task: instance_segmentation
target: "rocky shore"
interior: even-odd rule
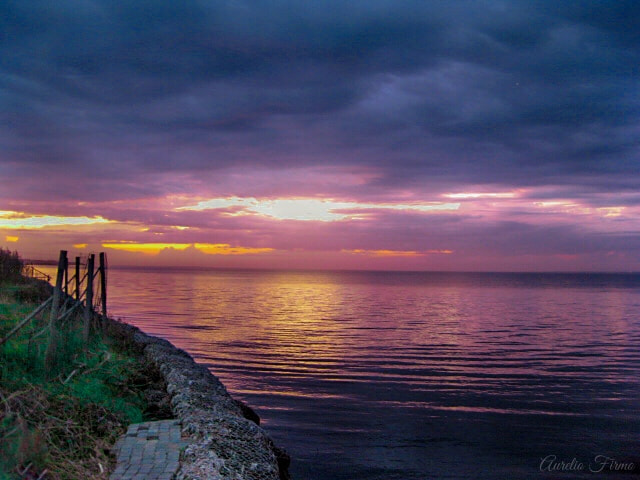
[[[176,477],[179,480],[289,480],[288,468],[290,460],[285,451],[278,448],[259,425],[260,418],[250,407],[231,397],[222,383],[205,367],[196,363],[189,354],[165,340],[145,334],[137,327],[111,319],[102,320],[104,331],[144,357],[151,367],[158,370],[166,383],[166,398],[158,399],[158,403],[168,403],[175,418],[180,420],[183,437],[187,444],[181,455],[181,465]]]

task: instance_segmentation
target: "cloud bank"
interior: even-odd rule
[[[346,250],[416,252],[452,249],[450,268],[488,268],[492,262],[475,259],[473,251],[511,259],[514,269],[536,264],[513,260],[531,254],[543,269],[555,264],[554,255],[581,255],[572,268],[640,268],[640,193],[639,122],[640,6],[637,2],[415,1],[320,2],[206,1],[20,1],[10,0],[0,5],[0,209],[28,215],[99,217],[120,223],[117,239],[112,224],[86,239],[57,230],[75,243],[137,240],[143,243],[227,244],[241,247],[342,252]],[[175,209],[219,198],[254,198],[261,201],[322,200],[348,204],[400,204],[462,201],[460,210],[434,215],[376,211],[365,221],[302,226],[293,220],[270,221],[234,210],[191,212]],[[19,234],[34,245],[53,235],[49,227]]]

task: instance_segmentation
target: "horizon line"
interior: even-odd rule
[[[149,270],[168,269],[184,269],[206,271],[210,270],[229,271],[256,271],[275,272],[279,271],[288,272],[342,272],[347,273],[351,272],[386,273],[430,273],[434,274],[445,273],[472,274],[573,274],[609,275],[613,274],[622,275],[640,275],[640,271],[610,271],[596,270],[592,271],[586,270],[519,270],[418,270],[396,269],[368,269],[364,268],[358,269],[342,269],[302,268],[254,267],[232,267],[210,266],[183,265],[115,265],[111,264],[108,268],[115,269],[145,269]],[[56,266],[58,262],[53,260],[40,260],[22,259],[26,263],[36,265]]]

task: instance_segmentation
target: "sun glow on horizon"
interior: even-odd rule
[[[252,197],[231,197],[229,198],[217,198],[201,201],[194,205],[175,208],[178,212],[187,210],[196,211],[235,208],[239,207],[242,211],[229,214],[234,216],[246,214],[255,214],[283,220],[322,221],[326,222],[350,219],[363,219],[367,214],[362,210],[393,210],[427,212],[450,210],[458,210],[460,203],[449,203],[427,202],[406,204],[386,203],[375,203],[343,202],[310,198],[278,199],[259,200]]]
[[[228,244],[211,244],[195,243],[194,247],[204,253],[211,255],[240,255],[264,253],[268,253],[274,251],[274,249],[265,247],[261,248],[247,247],[238,246],[234,247]]]
[[[135,253],[141,253],[151,255],[156,255],[163,250],[173,249],[174,250],[184,250],[193,244],[167,243],[146,243],[124,242],[110,242],[108,243],[102,243],[102,247],[117,250]]]
[[[446,198],[457,199],[469,199],[492,198],[515,198],[519,196],[519,192],[487,192],[483,193],[477,192],[462,192],[458,193],[449,193],[441,195]]]
[[[189,248],[193,248],[207,255],[242,255],[274,252],[273,248],[260,247],[258,248],[254,247],[232,246],[228,244],[190,243],[147,243],[125,242],[108,242],[102,243],[102,247],[106,248],[134,253],[141,253],[147,255],[157,255],[161,252],[167,250],[172,250],[183,251]]]
[[[379,257],[419,257],[431,254],[452,254],[453,250],[439,250],[413,251],[391,250],[386,249],[378,250],[356,249],[342,249],[342,253],[358,254]]]

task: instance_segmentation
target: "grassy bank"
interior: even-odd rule
[[[73,317],[59,325],[63,340],[59,353],[59,361],[54,365],[45,365],[45,353],[48,340],[48,309],[0,346],[0,480],[31,478],[36,479],[70,479],[107,478],[113,462],[107,451],[128,424],[156,417],[149,415],[144,390],[153,375],[133,352],[129,352],[115,340],[94,331],[88,346],[83,345],[81,319]],[[0,249],[0,339],[50,295],[47,284],[20,276],[19,256]]]

